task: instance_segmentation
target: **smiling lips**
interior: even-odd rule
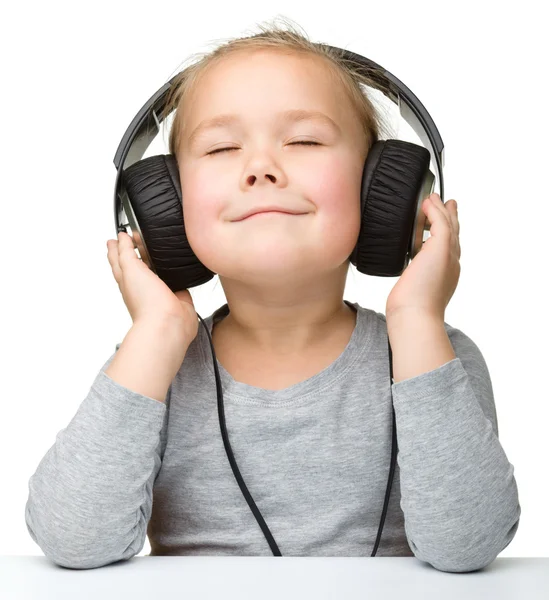
[[[259,209],[254,209],[246,213],[239,218],[235,220],[237,222],[249,219],[258,215],[273,214],[288,215],[292,216],[307,214],[307,213],[297,211],[274,206],[269,206]]]
[[[272,210],[274,211],[262,211],[254,213],[253,214],[238,220],[238,222],[246,220],[249,220],[255,217],[263,215],[274,215],[274,214],[290,216],[298,216],[301,214],[306,214],[304,213],[291,213],[283,211],[276,211]]]

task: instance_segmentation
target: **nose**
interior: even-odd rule
[[[248,185],[252,185],[256,182],[255,181],[257,178],[255,174],[251,174],[247,177],[247,181]],[[268,179],[274,183],[276,183],[277,180],[276,176],[270,173],[267,173],[263,176]]]
[[[242,183],[243,189],[255,186],[262,187],[266,185],[276,184],[278,187],[287,185],[286,178],[284,173],[273,156],[270,152],[258,152],[246,163]]]

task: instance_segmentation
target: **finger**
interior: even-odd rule
[[[451,204],[449,209],[451,220],[455,235],[456,251],[459,260],[461,256],[461,250],[459,236],[460,231],[460,227],[457,206],[457,202],[453,199]]]
[[[124,270],[132,260],[138,260],[137,256],[135,252],[132,238],[125,232],[118,232],[118,261],[122,270]]]
[[[449,217],[450,216],[448,206],[447,208],[447,203],[443,203],[441,199],[439,194],[434,193],[429,197],[435,208],[443,214],[448,221],[450,220]]]
[[[121,281],[122,275],[120,267],[118,260],[118,242],[115,240],[108,240],[107,243],[108,252],[107,253],[107,257],[113,273],[116,282],[120,285]]]
[[[460,243],[459,238],[459,233],[460,229],[457,211],[457,202],[454,198],[445,202],[444,207],[448,215],[453,233],[453,236],[455,248],[458,259],[460,259],[461,253]]]
[[[451,232],[453,226],[452,226],[449,215],[448,210],[445,210],[444,206],[438,194],[431,194],[424,202],[425,206],[424,211],[430,224],[429,230],[431,235],[440,234],[443,228],[449,232]]]
[[[457,214],[457,202],[455,199],[451,199],[442,204],[439,194],[432,194],[435,196],[436,204],[441,208],[457,236],[459,233],[459,226]]]
[[[447,206],[449,212],[452,224],[457,235],[459,235],[460,228],[459,223],[459,219],[457,206],[457,202],[454,200],[450,200],[447,202],[448,208]]]

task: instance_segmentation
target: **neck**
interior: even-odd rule
[[[247,312],[235,314],[229,305],[229,313],[224,319],[213,326],[212,337],[215,329],[216,338],[221,333],[233,342],[242,345],[251,351],[272,356],[284,356],[301,355],[312,348],[328,344],[336,337],[349,334],[355,327],[357,318],[356,309],[347,305],[343,300],[331,305],[325,304],[291,313],[279,307],[271,307],[262,315],[258,312],[251,314]]]

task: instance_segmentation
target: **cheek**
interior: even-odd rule
[[[359,200],[359,183],[348,165],[340,165],[332,161],[323,168],[316,169],[307,175],[307,180],[304,184],[304,190],[312,202],[316,204],[318,208],[331,215],[339,213],[347,213],[351,207],[357,205]]]
[[[228,188],[220,185],[220,181],[196,172],[191,176],[184,177],[183,171],[181,177],[181,185],[183,201],[182,205],[186,236],[191,247],[197,256],[205,262],[214,245],[216,224],[219,220],[222,209],[222,198],[220,190]]]
[[[362,170],[358,169],[355,164],[342,158],[338,160],[331,160],[313,173],[308,173],[307,180],[304,185],[304,192],[315,205],[318,213],[323,238],[328,240],[337,236],[343,244],[349,243],[350,240],[357,239],[360,227],[360,194]]]

